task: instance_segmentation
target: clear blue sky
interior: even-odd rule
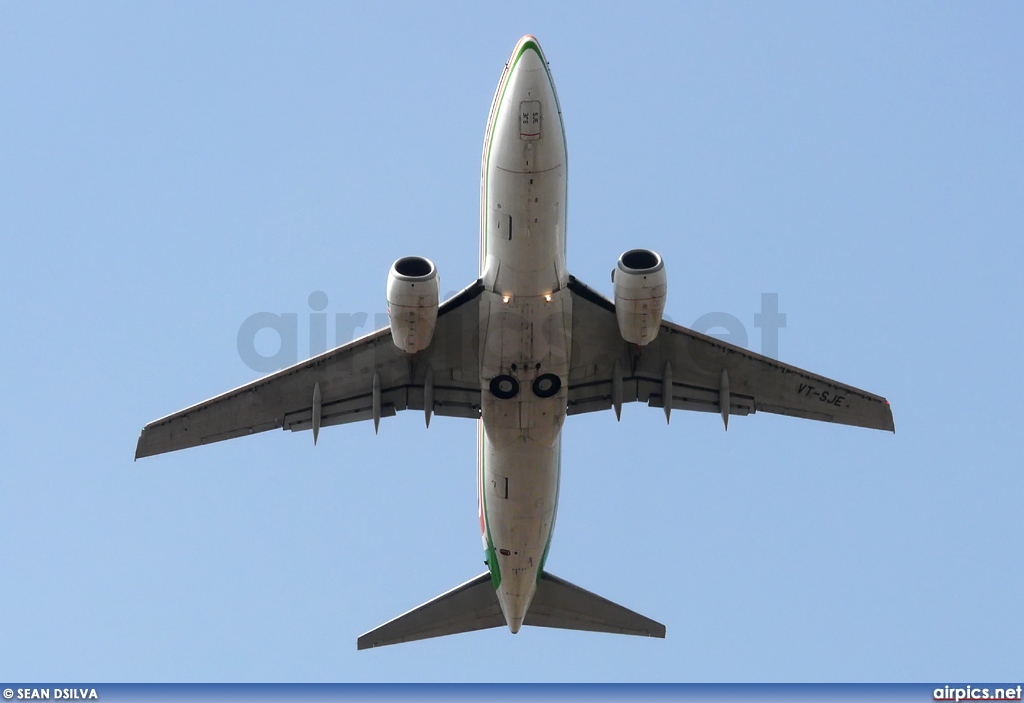
[[[1015,679],[1023,673],[1024,496],[1021,266],[1024,261],[1024,6],[1019,3],[667,3],[659,5],[467,3],[440,10],[428,3],[214,3],[4,3],[0,11],[0,365],[0,680],[187,681],[810,681]],[[548,55],[563,108],[569,148],[569,266],[575,275],[608,294],[608,273],[621,251],[641,245],[660,251],[670,271],[669,315],[685,325],[710,312],[728,312],[744,324],[756,351],[761,293],[776,293],[788,323],[778,341],[781,359],[889,397],[897,435],[765,415],[733,419],[726,434],[717,416],[677,412],[668,428],[660,410],[628,405],[618,425],[611,413],[571,418],[566,426],[560,512],[548,568],[558,575],[666,623],[666,641],[536,629],[496,630],[356,653],[356,635],[483,571],[476,519],[474,422],[406,413],[381,424],[327,428],[314,449],[310,435],[275,432],[132,463],[135,442],[144,423],[257,377],[239,358],[235,339],[242,320],[259,311],[299,314],[299,354],[308,354],[308,296],[326,292],[328,313],[383,313],[386,270],[401,255],[422,254],[437,262],[446,292],[467,285],[477,274],[480,149],[490,101],[508,53],[523,33],[535,33]]]

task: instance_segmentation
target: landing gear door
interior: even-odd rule
[[[540,101],[523,101],[520,105],[520,137],[524,140],[538,140],[541,136],[541,105]]]

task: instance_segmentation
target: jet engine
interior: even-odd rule
[[[390,269],[387,282],[387,306],[393,342],[400,349],[410,354],[423,350],[430,345],[436,324],[439,302],[439,280],[435,265],[427,258],[411,256],[398,259]]]
[[[644,249],[635,249],[624,252],[619,258],[616,267],[612,272],[616,313],[620,334],[626,341],[642,346],[649,344],[657,336],[665,306],[667,291],[667,278],[662,258],[655,252]]]

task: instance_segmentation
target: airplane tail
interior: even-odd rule
[[[542,572],[536,593],[524,621],[524,625],[663,638],[667,635],[664,625],[546,572]]]
[[[357,649],[363,649],[507,625],[488,571],[362,635],[357,639]],[[664,625],[543,571],[523,625],[664,638],[667,632]]]

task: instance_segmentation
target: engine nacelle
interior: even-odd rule
[[[398,348],[410,354],[423,350],[430,345],[435,328],[439,304],[439,280],[435,265],[427,258],[412,256],[398,259],[389,270],[387,285],[387,306],[393,341]]]
[[[634,249],[621,254],[612,275],[617,320],[621,336],[627,341],[642,346],[649,344],[657,336],[665,306],[667,291],[667,278],[663,261],[657,253],[646,249]]]

